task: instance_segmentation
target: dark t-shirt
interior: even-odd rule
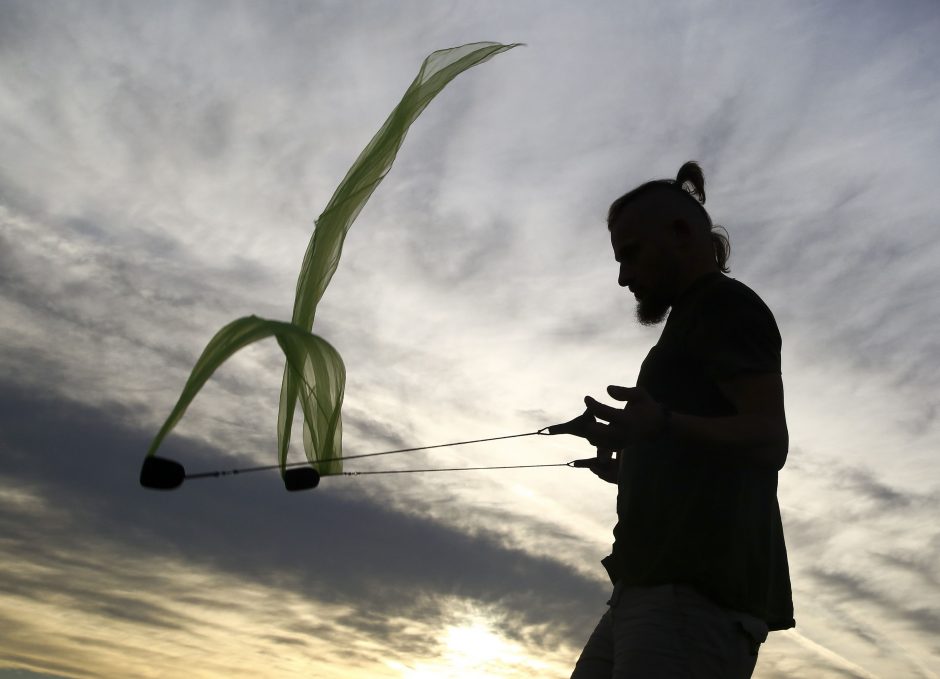
[[[681,583],[690,585],[723,607],[751,614],[765,620],[772,631],[795,626],[786,552],[776,492],[777,469],[747,464],[745,455],[724,457],[682,446],[667,436],[627,448],[620,453],[618,516],[613,553],[603,561],[613,581],[635,586]],[[772,313],[754,292],[743,284],[716,272],[698,279],[673,306],[659,340],[642,364],[637,383],[674,412],[709,417],[734,416],[735,408],[721,392],[716,383],[744,373],[780,373],[781,338]]]

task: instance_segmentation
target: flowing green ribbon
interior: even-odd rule
[[[338,265],[345,236],[364,205],[390,169],[411,125],[435,96],[460,73],[518,45],[481,42],[435,51],[425,59],[416,77],[379,130],[353,164],[316,221],[298,279],[291,323],[250,316],[238,319],[219,330],[210,341],[197,361],[176,404],[150,446],[147,455],[154,455],[164,439],[179,421],[199,391],[215,370],[240,349],[259,340],[274,336],[285,356],[277,426],[278,442],[278,463],[284,473],[296,405],[299,399],[303,416],[303,442],[307,458],[324,475],[342,473],[342,423],[341,412],[345,383],[345,367],[339,354],[329,343],[311,332],[318,304]]]

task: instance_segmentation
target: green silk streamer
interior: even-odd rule
[[[306,422],[316,423],[316,436],[310,443],[323,451],[337,448],[341,434],[340,411],[345,381],[345,370],[338,352],[325,340],[290,323],[249,316],[235,320],[218,331],[210,341],[197,361],[177,403],[151,444],[148,455],[155,454],[162,441],[179,421],[198,392],[218,367],[239,350],[257,341],[274,336],[284,353],[288,368],[302,388],[301,399]],[[323,467],[328,467],[336,462],[326,462]]]
[[[283,474],[285,469],[295,408],[299,399],[303,416],[303,440],[306,457],[323,476],[342,472],[341,409],[345,385],[345,369],[341,357],[329,343],[311,332],[317,306],[338,265],[345,237],[352,223],[391,167],[410,126],[435,96],[460,73],[516,46],[483,42],[435,51],[424,60],[417,76],[379,130],[353,164],[316,221],[314,231],[306,251],[297,284],[292,323],[250,316],[237,319],[217,332],[198,359],[175,406],[151,444],[148,455],[154,455],[165,437],[179,421],[196,395],[215,370],[240,349],[259,340],[274,336],[286,356],[277,423],[278,459]]]

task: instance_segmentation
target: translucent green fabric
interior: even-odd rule
[[[475,43],[434,52],[425,59],[417,76],[380,129],[354,162],[317,221],[305,255],[297,284],[292,323],[274,321],[251,316],[236,320],[217,332],[198,359],[177,403],[151,445],[147,455],[155,454],[163,439],[179,421],[198,392],[215,370],[240,348],[274,335],[286,356],[277,426],[279,463],[283,472],[287,458],[296,403],[300,401],[304,424],[303,439],[306,456],[323,476],[342,471],[341,411],[345,382],[345,368],[339,355],[331,345],[311,332],[317,306],[338,265],[346,233],[375,189],[389,171],[410,126],[435,96],[460,73],[516,46],[493,43]]]
[[[176,405],[151,444],[148,455],[155,454],[163,439],[179,421],[196,395],[215,370],[240,349],[259,340],[274,336],[285,355],[287,368],[299,386],[306,431],[308,423],[313,423],[309,446],[311,450],[328,451],[339,450],[341,435],[340,410],[345,382],[345,368],[337,351],[325,340],[291,323],[248,316],[236,320],[219,330],[210,341],[197,361]],[[323,468],[329,473],[341,470],[341,461],[325,462]],[[322,458],[332,457],[329,453]]]

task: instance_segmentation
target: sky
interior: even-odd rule
[[[731,274],[762,295],[781,327],[790,452],[778,489],[790,562],[797,628],[770,634],[754,677],[940,677],[940,428],[940,282],[936,159],[940,150],[940,8],[933,2],[432,2],[0,2],[0,679],[47,677],[567,677],[607,598],[610,587],[599,561],[610,549],[617,491],[586,471],[562,468],[327,478],[311,492],[287,494],[275,472],[188,482],[173,492],[146,491],[136,483],[143,456],[208,339],[226,322],[247,314],[289,320],[297,274],[316,216],[432,50],[483,40],[526,43],[458,77],[416,121],[391,171],[349,232],[340,266],[319,307],[314,331],[335,345],[345,361],[344,449],[351,454],[533,431],[580,414],[585,393],[601,397],[608,384],[630,385],[661,329],[636,325],[631,297],[619,288],[604,218],[610,201],[644,180],[671,177],[690,158],[704,166],[711,217],[731,233]],[[282,355],[273,340],[247,348],[217,372],[160,451],[196,471],[274,463]],[[347,470],[553,463],[594,454],[578,439],[535,437],[349,462]]]

